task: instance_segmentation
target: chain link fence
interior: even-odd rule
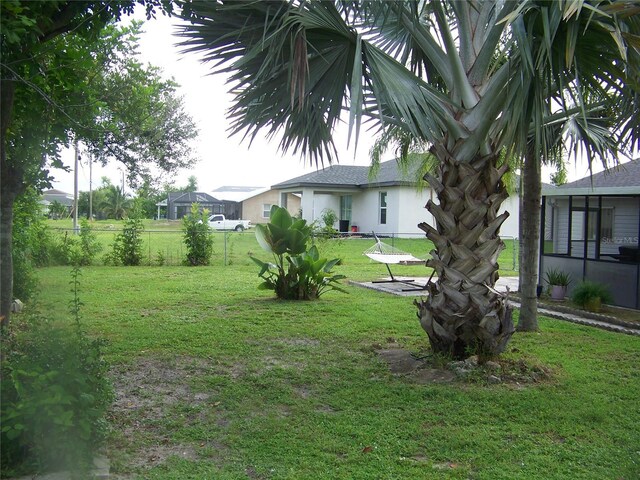
[[[165,265],[176,266],[183,265],[186,258],[186,247],[184,241],[184,231],[164,229],[162,230],[144,230],[141,234],[143,259],[142,264],[148,266],[161,266]],[[263,257],[267,254],[260,247],[255,237],[255,229],[242,232],[228,231],[213,231],[213,254],[210,265],[219,266],[227,266],[236,264],[250,264],[249,255]],[[321,251],[328,255],[349,255],[356,256],[372,245],[374,235],[363,233],[345,233],[334,237],[318,236],[313,240],[321,245]],[[427,258],[433,245],[423,237],[417,237],[413,234],[401,233],[379,235],[386,243],[422,258]],[[122,230],[115,228],[91,228],[102,248],[92,263],[96,265],[104,263],[103,257],[112,250],[116,236]],[[499,257],[500,268],[504,270],[518,271],[518,240],[514,237],[502,236],[506,248]],[[59,238],[74,237],[74,229],[52,228],[51,231]]]

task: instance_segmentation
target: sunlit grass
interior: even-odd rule
[[[129,407],[111,418],[114,432],[108,451],[114,473],[140,478],[178,479],[193,478],[351,479],[356,478],[415,479],[567,479],[638,478],[640,455],[640,412],[635,407],[640,390],[640,340],[632,337],[542,318],[540,334],[515,334],[505,358],[543,364],[553,371],[553,380],[538,384],[489,386],[482,383],[418,384],[392,374],[373,350],[392,345],[420,354],[428,353],[428,342],[416,319],[412,300],[346,285],[347,294],[332,292],[314,302],[276,301],[270,292],[258,290],[255,266],[238,261],[227,267],[89,267],[82,274],[83,325],[90,333],[108,338],[107,357],[114,366],[116,384],[141,368],[157,365],[156,370],[141,372],[132,388],[144,389],[153,408]],[[69,268],[59,267],[40,270],[42,292],[39,306],[50,318],[68,319]],[[362,278],[381,272],[384,266],[370,263],[360,253],[371,240],[344,240],[339,250],[347,260],[338,272]],[[156,463],[141,466],[133,461],[157,451],[174,453]]]

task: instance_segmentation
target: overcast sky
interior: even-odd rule
[[[278,151],[279,138],[273,138],[270,142],[257,136],[251,147],[238,136],[228,138],[225,113],[231,104],[231,96],[226,93],[228,88],[223,77],[210,75],[210,67],[200,62],[197,56],[190,54],[180,54],[180,47],[174,46],[180,39],[172,34],[176,31],[177,20],[160,15],[157,19],[146,22],[143,27],[145,32],[140,39],[140,60],[162,68],[166,78],[173,77],[180,86],[178,93],[183,96],[186,109],[194,119],[199,128],[200,135],[193,145],[196,156],[200,161],[191,169],[181,171],[172,178],[177,186],[186,185],[188,177],[194,174],[197,178],[199,190],[208,192],[221,186],[252,186],[265,187],[316,170],[300,157],[284,154]],[[374,139],[366,130],[361,131],[357,153],[353,148],[347,149],[347,125],[342,125],[335,136],[341,165],[369,165],[369,151]],[[102,176],[108,176],[114,184],[121,184],[122,174],[116,161],[104,168],[94,164],[92,176],[94,188],[99,185]],[[54,170],[54,188],[73,193],[73,174]],[[89,191],[89,171],[86,155],[82,155],[83,161],[79,170],[79,191]],[[569,165],[568,170],[569,181],[584,177],[588,173],[585,165]],[[62,157],[65,164],[72,167],[73,153],[65,150]],[[543,181],[548,181],[549,171],[543,168]],[[144,15],[137,15],[140,20],[144,19]]]
[[[194,119],[201,133],[193,146],[199,161],[193,168],[179,172],[174,179],[177,186],[186,185],[188,177],[194,174],[197,178],[199,190],[208,192],[221,186],[256,186],[265,187],[316,170],[299,156],[286,155],[278,151],[279,138],[274,138],[270,141],[257,137],[249,147],[248,141],[242,142],[240,136],[228,137],[225,114],[231,103],[232,96],[226,93],[228,89],[224,77],[210,74],[210,66],[201,63],[194,54],[180,54],[180,48],[175,45],[180,39],[173,35],[178,21],[161,15],[157,19],[146,22],[143,27],[145,31],[140,40],[140,57],[143,62],[162,67],[166,78],[173,77],[180,86],[179,95],[183,96],[186,109]],[[347,130],[346,125],[336,134],[340,165],[369,165],[369,151],[374,139],[366,132],[361,132],[356,157],[353,148],[347,149]],[[122,176],[116,161],[104,168],[94,164],[92,175],[94,188],[98,185],[102,176],[107,176],[116,184],[120,185]],[[66,174],[61,171],[54,171],[54,188],[73,193],[73,174]],[[89,170],[85,155],[81,155],[84,161],[79,170],[79,191],[89,191]],[[73,153],[65,150],[63,157],[65,164],[72,167]]]

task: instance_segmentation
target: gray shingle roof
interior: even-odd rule
[[[212,203],[221,203],[221,201],[204,192],[171,192],[169,195],[169,201],[173,202],[186,203],[199,203],[203,204]]]
[[[605,171],[562,185],[561,188],[602,188],[625,187],[640,187],[640,159],[636,159],[631,161],[609,169]]]
[[[296,187],[314,186],[353,187],[364,188],[379,185],[398,185],[415,184],[417,180],[415,170],[404,173],[395,160],[392,160],[381,163],[379,172],[373,179],[368,178],[370,166],[362,166],[333,165],[277,184],[271,188],[280,189]]]

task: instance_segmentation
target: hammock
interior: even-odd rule
[[[400,280],[395,278],[389,266],[391,264],[413,265],[418,264],[424,264],[425,260],[416,257],[409,253],[403,251],[397,248],[382,242],[374,233],[373,235],[377,243],[363,252],[364,255],[377,262],[385,264],[386,267],[391,278],[391,280],[379,280],[371,282],[373,283],[383,283],[392,282],[409,283],[415,280]]]

